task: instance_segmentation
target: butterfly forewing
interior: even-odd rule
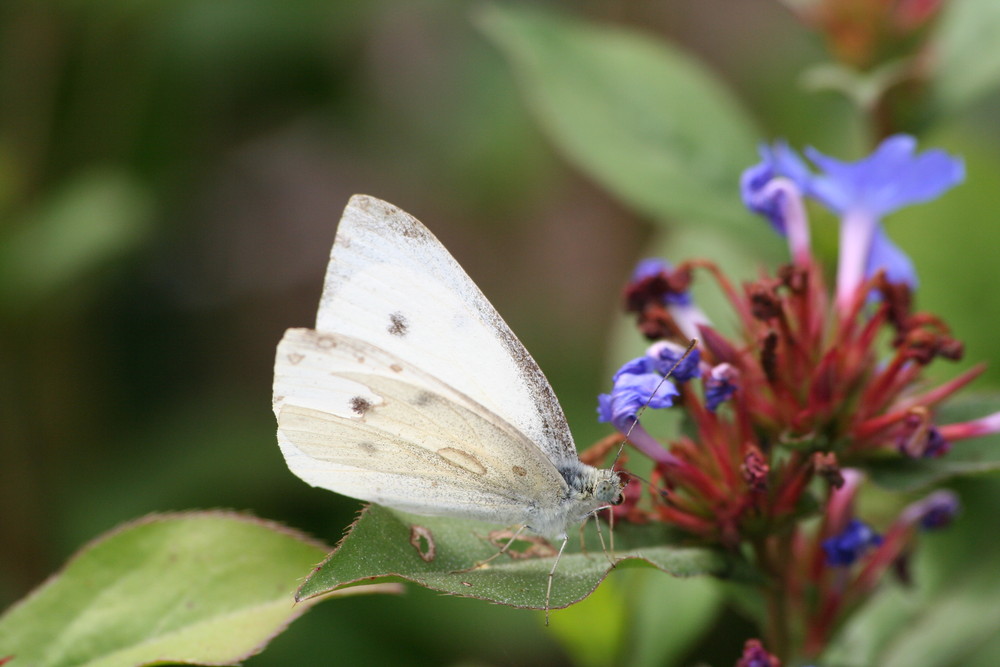
[[[369,342],[420,369],[499,416],[541,449],[551,461],[575,460],[577,455],[562,410],[542,372],[496,311],[443,246],[418,220],[388,203],[361,194],[352,198],[341,220],[332,252],[317,320],[317,331],[338,333]]]

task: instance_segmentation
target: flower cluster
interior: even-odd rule
[[[1000,414],[962,424],[937,424],[935,408],[985,370],[981,364],[936,388],[920,389],[921,371],[935,359],[958,360],[964,349],[939,317],[912,310],[912,295],[918,281],[911,261],[887,236],[882,219],[902,207],[934,199],[963,180],[963,162],[941,151],[916,152],[914,138],[899,134],[884,141],[870,157],[848,164],[809,149],[809,162],[783,143],[761,149],[762,162],[746,171],[740,184],[745,204],[788,240],[791,263],[738,289],[713,262],[698,260],[674,265],[658,260],[643,260],[624,291],[625,308],[636,315],[638,329],[652,343],[643,356],[629,361],[614,375],[612,392],[599,396],[599,419],[612,424],[637,450],[653,461],[651,502],[639,504],[640,483],[626,489],[627,518],[671,523],[708,542],[732,549],[748,549],[767,578],[770,612],[769,649],[788,649],[790,617],[804,625],[795,631],[805,655],[817,655],[844,614],[865,597],[888,568],[900,566],[918,530],[944,527],[958,510],[957,497],[941,491],[907,508],[883,534],[854,515],[853,502],[867,463],[888,457],[934,458],[946,455],[956,440],[1000,431]],[[828,291],[822,267],[812,253],[804,198],[814,199],[839,217],[841,239],[836,288]],[[738,324],[736,335],[723,335],[694,303],[689,290],[697,274],[709,274],[725,296]],[[682,406],[690,425],[666,443],[649,432],[642,424],[643,411]],[[820,527],[803,528],[801,520],[820,509]]]

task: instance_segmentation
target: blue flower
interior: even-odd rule
[[[926,202],[939,196],[964,180],[964,163],[939,149],[928,150],[919,155],[915,155],[916,139],[910,135],[898,134],[885,139],[870,156],[855,162],[844,162],[827,156],[811,148],[805,149],[809,159],[822,170],[823,174],[811,178],[806,191],[835,213],[842,214],[860,210],[877,219],[908,205]]]
[[[624,375],[637,375],[650,374],[655,371],[655,362],[647,356],[643,356],[631,360],[627,362],[614,374],[612,379],[614,383],[617,383],[620,377]]]
[[[948,453],[951,449],[951,443],[942,434],[938,428],[934,426],[925,418],[916,415],[904,422],[904,429],[897,435],[896,444],[900,452],[911,458],[938,458]]]
[[[961,505],[957,495],[953,492],[946,490],[941,490],[932,494],[919,503],[921,511],[919,521],[919,526],[925,530],[935,530],[948,527],[960,510]]]
[[[666,273],[672,270],[672,266],[670,262],[659,258],[648,258],[639,261],[636,266],[631,277],[631,281],[637,281],[652,277],[661,273]]]
[[[852,519],[841,533],[823,541],[822,546],[827,558],[827,564],[833,566],[850,566],[870,548],[878,546],[882,543],[882,538],[868,525],[857,519]]]
[[[780,659],[771,654],[764,648],[762,643],[756,639],[750,639],[745,642],[743,653],[736,663],[734,667],[780,667],[781,663]]]
[[[900,519],[901,523],[907,526],[917,525],[922,529],[927,531],[940,529],[950,525],[961,509],[959,498],[952,490],[938,490],[924,498],[907,506],[901,514]]]
[[[668,276],[673,270],[672,264],[665,260],[657,258],[649,258],[639,261],[633,272],[630,283],[637,283],[659,275]],[[662,294],[663,305],[686,306],[693,304],[692,298],[689,291],[677,292],[666,288]]]
[[[900,134],[885,139],[869,157],[853,162],[844,162],[827,156],[811,148],[805,150],[809,158],[822,172],[814,175],[799,156],[783,142],[761,149],[763,162],[743,174],[744,199],[752,210],[765,214],[780,233],[785,233],[785,226],[774,216],[782,212],[782,194],[766,189],[769,178],[784,177],[796,185],[804,194],[813,198],[841,217],[840,261],[838,271],[838,303],[845,308],[850,306],[854,292],[864,278],[883,268],[891,282],[906,282],[912,288],[916,288],[916,275],[910,259],[885,236],[880,224],[883,217],[907,205],[926,202],[939,196],[964,179],[964,163],[941,150],[929,150],[916,155],[916,140],[912,136]],[[771,193],[772,201],[763,199],[766,193]]]
[[[891,283],[906,283],[913,291],[918,285],[918,279],[912,262],[906,254],[888,238],[882,226],[878,224],[873,235],[865,271],[865,276],[871,276],[880,270],[884,270],[886,279]]]
[[[735,392],[737,388],[736,382],[738,371],[728,363],[722,363],[712,368],[704,382],[704,387],[706,406],[708,410],[714,412],[720,404],[729,399]]]
[[[761,145],[759,151],[763,162],[745,170],[741,176],[740,185],[742,198],[748,209],[766,217],[778,233],[784,236],[788,233],[785,205],[790,194],[786,189],[772,187],[776,178],[782,177],[787,179],[798,188],[800,192],[805,192],[813,176],[804,162],[785,142],[775,142],[774,146]]]
[[[938,458],[948,453],[951,449],[951,444],[941,433],[936,427],[931,427],[928,434],[926,447],[923,453],[923,458]]]
[[[664,378],[661,374],[647,370],[651,362],[648,357],[641,357],[627,363],[614,375],[614,386],[610,394],[601,394],[598,398],[598,421],[612,423],[619,431],[627,432],[637,420],[639,411],[648,405],[649,409],[656,409],[670,407],[679,393],[674,384]]]
[[[649,360],[651,367],[661,374],[665,375],[672,371],[670,377],[682,384],[693,378],[700,377],[700,350],[695,347],[688,355],[687,347],[668,341],[660,341],[650,346],[644,358]]]

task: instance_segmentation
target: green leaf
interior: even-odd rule
[[[293,591],[302,571],[316,563],[327,551],[324,546],[277,524],[230,512],[194,512],[182,514],[151,516],[120,527],[85,546],[58,573],[0,617],[0,657],[14,655],[12,665],[28,667],[80,666],[111,667],[180,662],[195,664],[230,664],[261,651],[267,642],[310,606],[293,604]]]
[[[571,162],[636,210],[655,219],[727,224],[763,238],[764,231],[743,208],[738,195],[740,171],[756,162],[755,144],[760,135],[739,103],[707,69],[667,44],[631,31],[599,26],[522,5],[493,5],[486,6],[477,17],[483,30],[498,45],[514,67],[530,105],[549,137]]]
[[[993,91],[1000,85],[1000,4],[993,0],[954,0],[947,4],[937,41],[938,64],[933,76],[935,96],[947,111],[952,112],[961,107],[966,106]]]
[[[916,460],[899,458],[894,458],[872,464],[870,470],[873,481],[887,489],[899,491],[917,491],[954,477],[1000,471],[1000,433],[952,443],[952,450],[941,458]],[[982,417],[1000,410],[1000,395],[964,395],[947,403],[936,415],[936,423],[941,424],[957,423]]]
[[[24,213],[0,242],[0,302],[19,304],[30,303],[65,288],[133,249],[144,239],[148,231],[151,205],[146,192],[126,174],[112,169],[95,169],[76,175],[46,200]]]
[[[596,666],[615,664],[631,666],[675,664],[705,634],[720,608],[723,600],[718,582],[706,577],[681,578],[666,576],[653,568],[633,568],[618,572],[606,581],[587,599],[559,613],[549,630],[561,641],[575,665]]]
[[[642,577],[641,586],[633,587],[630,611],[629,636],[625,653],[628,657],[624,664],[635,666],[678,664],[681,659],[704,635],[722,607],[723,595],[717,582],[706,578],[688,579],[654,576],[648,571],[636,572]],[[669,629],[664,628],[664,619],[669,619]]]
[[[548,574],[552,567],[554,553],[546,543],[543,557],[514,558],[504,555],[477,569],[467,569],[496,554],[499,548],[489,541],[491,527],[481,522],[411,515],[373,505],[367,508],[335,551],[309,575],[297,593],[298,599],[307,599],[345,586],[379,577],[399,577],[432,589],[460,596],[483,599],[515,607],[545,609]],[[678,577],[706,575],[741,577],[748,576],[736,562],[723,553],[703,548],[664,546],[661,527],[623,527],[615,530],[616,545],[625,540],[633,547],[627,550],[615,550],[616,568],[653,567]],[[551,608],[561,608],[577,602],[593,592],[612,567],[598,544],[587,553],[571,553],[573,539],[558,564],[552,588]]]

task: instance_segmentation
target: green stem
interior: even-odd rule
[[[768,580],[763,587],[767,605],[767,616],[764,629],[766,646],[769,652],[777,656],[784,662],[790,658],[790,634],[789,595],[786,576],[786,567],[789,563],[787,556],[790,548],[789,536],[779,536],[777,544],[771,543],[766,539],[754,540],[753,547],[761,570]]]

